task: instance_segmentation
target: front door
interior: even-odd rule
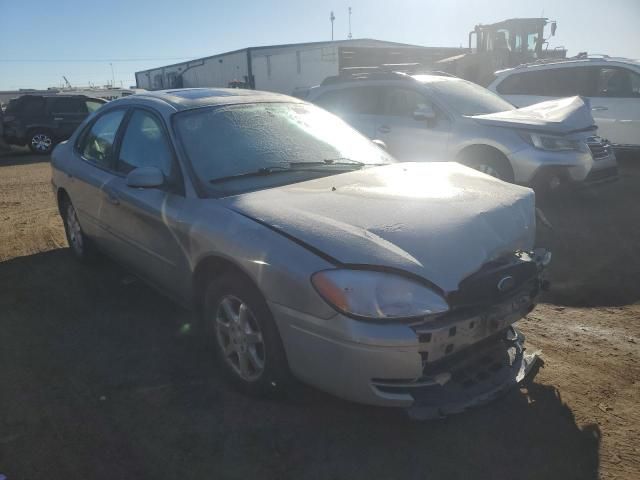
[[[420,91],[404,87],[386,87],[382,93],[382,114],[376,117],[376,129],[375,138],[379,138],[385,142],[390,153],[401,161],[446,161],[451,124],[447,117]],[[436,118],[429,120],[414,118],[414,113],[429,105],[436,113]]]
[[[123,134],[116,164],[116,174],[103,189],[108,201],[101,213],[101,219],[108,229],[116,255],[143,277],[165,290],[179,297],[183,296],[186,283],[181,280],[189,269],[180,234],[180,218],[185,202],[181,175],[161,119],[149,111],[135,108],[130,115]],[[157,188],[135,188],[127,186],[126,174],[138,167],[155,167],[161,170],[166,178],[164,186]]]

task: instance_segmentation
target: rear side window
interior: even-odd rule
[[[49,98],[49,110],[53,113],[87,113],[87,107],[84,101],[80,99],[76,98],[62,97],[56,98]]]
[[[16,104],[16,113],[19,112],[26,116],[35,116],[44,115],[45,102],[43,97],[24,97],[19,104],[19,108]]]
[[[412,118],[414,113],[421,108],[423,108],[429,104],[426,98],[421,94],[413,90],[402,88],[388,88],[384,96],[383,107],[383,114],[391,116],[408,117]]]
[[[83,136],[79,149],[82,155],[85,159],[105,168],[110,168],[112,164],[112,157],[114,144],[117,132],[120,125],[125,114],[125,110],[115,110],[100,116]]]
[[[159,120],[149,113],[142,110],[136,110],[128,122],[120,150],[119,159],[117,166],[118,171],[125,174],[138,167],[155,167],[160,169],[167,178],[171,177],[172,156],[170,148]]]
[[[636,73],[626,69],[614,67],[615,68],[600,68],[598,73],[597,82],[597,91],[596,96],[603,97],[632,98],[640,98],[640,75]]]
[[[379,114],[381,109],[380,100],[382,91],[382,87],[355,87],[328,91],[317,98],[314,102],[318,105],[335,114],[368,114],[372,115]]]
[[[89,113],[92,113],[99,109],[103,104],[103,103],[92,100],[88,100],[84,102]]]
[[[567,68],[548,69],[536,71],[517,73],[508,77],[498,85],[497,92],[506,95],[530,95],[560,97],[579,95],[589,96],[592,91],[593,77],[592,69],[588,67],[571,67]]]

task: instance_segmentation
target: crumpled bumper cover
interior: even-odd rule
[[[488,403],[525,381],[533,378],[542,362],[537,353],[525,354],[524,335],[513,327],[509,327],[503,338],[477,349],[461,361],[459,360],[433,372],[433,382],[423,382],[422,386],[411,388],[411,394],[415,401],[407,410],[410,417],[416,420],[425,420],[443,418],[449,415],[462,412],[470,408]],[[399,384],[396,388],[402,388]]]

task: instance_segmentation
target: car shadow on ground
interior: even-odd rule
[[[402,410],[367,407],[346,402],[301,385],[286,398],[270,400],[251,399],[232,390],[222,379],[210,353],[190,328],[192,316],[104,259],[92,267],[78,264],[66,248],[0,262],[0,292],[0,386],[0,471],[10,478],[85,479],[293,478],[518,479],[559,478],[589,480],[598,478],[600,432],[596,425],[579,425],[554,386],[534,383],[522,391],[515,391],[487,406],[439,421],[412,422]]]

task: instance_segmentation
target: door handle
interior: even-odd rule
[[[108,202],[114,205],[119,205],[120,202],[117,196],[112,192],[106,191],[105,193],[106,199]]]
[[[591,108],[592,111],[604,111],[608,110],[608,108],[603,106],[596,106]]]
[[[392,130],[391,129],[389,126],[385,125],[378,127],[378,131],[381,133],[388,133]]]
[[[62,117],[54,117],[54,121],[61,121],[65,119]]]

